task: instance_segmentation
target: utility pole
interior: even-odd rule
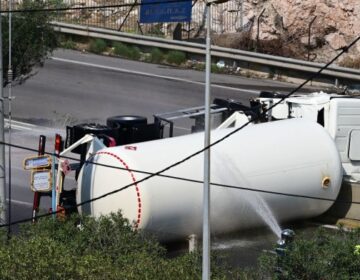
[[[11,116],[12,108],[11,109],[12,101],[12,83],[13,79],[12,62],[12,0],[9,0],[9,21],[8,25],[9,31],[9,36],[8,49],[9,47],[8,56],[9,54],[8,63],[8,100],[8,141],[11,145],[11,128],[12,114]],[[11,223],[12,192],[11,185],[12,187],[11,176],[11,147],[9,144],[8,148],[8,210],[8,223]],[[11,226],[8,226],[8,238],[10,238],[11,232]]]
[[[202,268],[202,280],[210,280],[210,274],[210,229],[210,150],[209,148],[204,151],[204,174],[203,197],[203,245]],[[206,49],[205,94],[205,124],[204,143],[204,147],[208,147],[210,144],[210,129],[211,131],[210,123],[210,119],[211,81],[210,79],[211,75],[211,7],[211,3],[208,2],[205,8],[207,9],[207,13]]]
[[[5,145],[0,143],[0,223],[5,225],[7,214],[6,191],[5,176]],[[4,143],[5,136],[4,121],[4,99],[3,78],[3,61],[2,48],[3,50],[2,41],[2,17],[0,14],[0,142]],[[0,11],[1,9],[1,0],[0,2]]]
[[[210,162],[211,152],[209,147],[211,143],[211,105],[211,8],[213,4],[219,4],[227,2],[229,0],[207,0],[206,5],[206,21],[207,28],[206,35],[206,58],[205,81],[205,99],[204,103],[205,111],[205,122],[204,143],[204,147],[207,148],[204,152],[204,174],[203,197],[203,246],[202,250],[203,254],[202,259],[202,280],[210,280],[211,276],[210,259],[211,244],[210,215],[210,180],[211,174],[210,170],[211,160]]]

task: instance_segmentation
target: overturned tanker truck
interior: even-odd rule
[[[337,198],[343,180],[358,182],[360,177],[360,99],[352,96],[320,93],[292,96],[265,114],[261,114],[279,100],[282,95],[264,92],[247,106],[232,100],[215,99],[211,106],[212,130],[211,142],[217,141],[252,119],[257,120],[211,148],[211,231],[220,234],[260,226],[265,224],[254,208],[260,200],[266,203],[278,222],[314,217],[326,212]],[[108,118],[107,125],[85,124],[68,127],[65,148],[60,154],[57,176],[64,177],[65,169],[76,170],[77,190],[66,190],[66,186],[56,186],[59,207],[65,208],[93,199],[122,188],[123,190],[77,207],[78,212],[96,217],[120,210],[126,218],[133,222],[134,227],[154,234],[161,240],[166,241],[185,238],[193,234],[200,235],[202,230],[203,154],[197,155],[157,176],[144,180],[143,179],[181,160],[203,148],[204,107],[196,107],[169,113],[154,115],[154,123],[147,123],[147,118],[135,116],[119,116]],[[192,122],[191,133],[177,137],[175,121]],[[60,157],[71,152],[80,154],[81,164],[63,164],[66,160]],[[57,178],[57,185],[65,181]],[[69,194],[75,196],[69,200]]]

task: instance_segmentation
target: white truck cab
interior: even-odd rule
[[[329,94],[320,92],[307,95],[297,95],[285,100],[268,112],[268,116],[269,120],[278,120],[290,118],[305,118],[318,123],[324,127],[329,133],[335,142],[341,158],[344,174],[344,181],[360,183],[360,98],[352,96]],[[256,99],[260,102],[263,108],[268,108],[280,100],[280,97],[269,98],[261,97]]]

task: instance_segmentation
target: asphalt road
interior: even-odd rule
[[[70,121],[84,122],[91,121],[104,121],[108,116],[123,114],[135,114],[150,117],[156,113],[171,111],[188,107],[202,105],[204,101],[204,72],[138,62],[121,59],[65,50],[59,50],[54,53],[52,58],[46,61],[44,68],[39,69],[39,73],[21,85],[14,88],[12,93],[17,97],[13,104],[13,115],[16,119],[32,123],[54,127],[62,127]],[[212,74],[212,97],[231,98],[247,103],[249,98],[257,95],[260,90],[271,90],[287,92],[296,85],[269,80],[251,79],[235,76]]]
[[[204,72],[176,68],[168,66],[162,66],[116,58],[100,56],[67,50],[58,50],[46,62],[44,67],[39,69],[37,74],[22,84],[14,87],[12,93],[16,97],[12,104],[12,117],[20,123],[13,123],[11,142],[15,144],[32,148],[37,148],[39,134],[47,135],[48,139],[47,151],[53,152],[53,138],[56,132],[65,136],[64,129],[67,124],[93,121],[104,123],[108,116],[132,114],[141,115],[151,118],[153,114],[202,105],[204,101]],[[249,98],[257,96],[260,90],[287,92],[297,85],[268,80],[252,79],[236,76],[212,74],[212,97],[235,99],[247,104]],[[29,187],[30,177],[30,172],[22,170],[22,161],[26,156],[35,154],[33,152],[12,148],[11,153],[12,168],[11,175],[13,207],[13,220],[31,216],[32,194]],[[49,201],[45,201],[42,207],[49,207]]]

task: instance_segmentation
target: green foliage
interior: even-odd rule
[[[356,230],[351,232],[346,232],[342,230],[328,232],[321,228],[312,238],[296,238],[290,249],[286,251],[286,256],[279,260],[276,255],[265,254],[260,259],[260,269],[261,279],[271,275],[273,279],[360,279],[360,254],[357,254],[357,249],[356,245],[360,244],[360,231]],[[274,274],[274,268],[279,265],[283,272],[279,274]]]
[[[169,51],[168,55],[167,53],[166,61],[169,63],[173,64],[180,65],[186,61],[186,54],[184,52],[178,51]]]
[[[214,73],[224,73],[225,68],[221,68],[219,67],[215,64],[211,64],[211,72]]]
[[[73,40],[72,42],[72,39],[67,39],[69,40],[63,41],[61,43],[61,47],[67,49],[74,49],[76,48],[76,44]]]
[[[52,14],[45,12],[33,12],[31,13],[13,13],[12,18],[12,60],[14,79],[24,79],[28,77],[34,66],[42,66],[47,55],[58,46],[58,41],[54,29],[48,24],[52,19]],[[5,86],[7,83],[8,55],[8,40],[9,36],[8,31],[8,22],[9,18],[7,14],[2,16],[3,61],[3,68],[5,71],[3,72],[4,84]],[[45,8],[45,3],[42,1],[23,0],[18,9],[41,9]]]
[[[158,48],[153,48],[151,51],[149,58],[148,57],[149,62],[156,63],[160,63],[164,60],[164,56],[165,57],[163,52]]]
[[[89,46],[89,51],[94,53],[99,54],[103,53],[107,48],[107,44],[105,40],[101,39],[94,39],[96,40],[91,40]]]
[[[129,223],[119,213],[97,219],[86,217],[74,216],[65,221],[61,221],[50,219],[40,219],[37,224],[24,226],[18,235],[14,236],[8,243],[4,238],[0,238],[0,279],[111,279],[201,279],[201,257],[197,254],[187,254],[174,258],[166,258],[164,249],[153,239],[140,232],[134,231]],[[226,279],[226,270],[214,264],[213,275],[212,279]],[[3,237],[7,234],[3,231]],[[80,222],[80,226],[76,226]]]
[[[220,68],[215,64],[211,64],[211,73],[225,73],[224,68]],[[197,63],[194,65],[194,69],[200,71],[204,71],[206,69],[206,65],[203,63]]]
[[[141,57],[141,53],[139,48],[137,47],[132,47],[122,43],[117,42],[117,43],[114,44],[114,54],[119,56],[135,60],[139,60]]]

